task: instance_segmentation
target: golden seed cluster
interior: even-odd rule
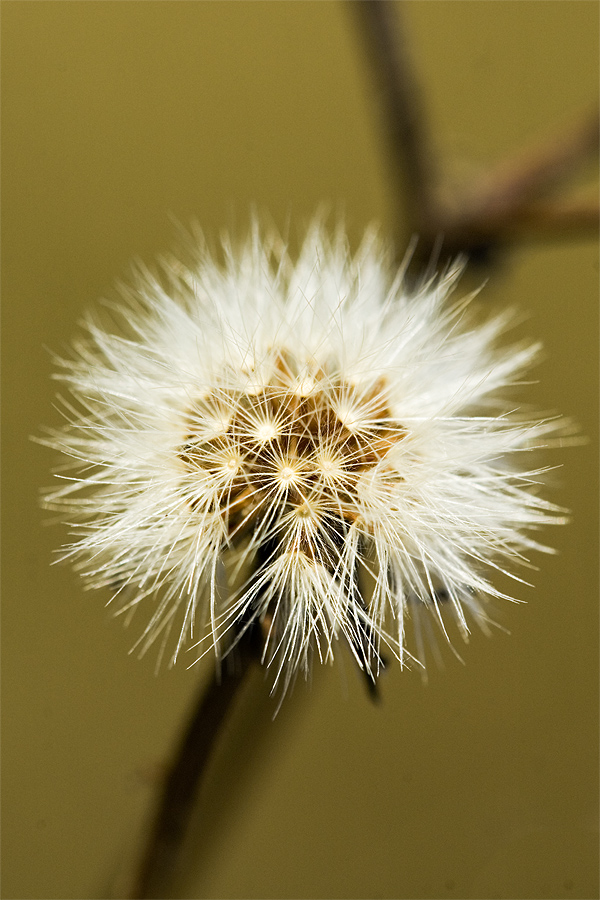
[[[230,540],[283,527],[286,534],[294,532],[293,544],[286,547],[315,558],[314,538],[328,536],[333,543],[360,516],[360,482],[368,471],[389,469],[388,454],[407,432],[391,417],[384,380],[378,379],[366,384],[352,384],[341,376],[300,366],[290,354],[279,353],[274,357],[268,381],[243,388],[222,385],[196,404],[189,414],[189,430],[179,455],[184,465],[191,504],[222,515]],[[322,563],[322,546],[318,554]]]

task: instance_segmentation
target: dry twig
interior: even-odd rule
[[[551,190],[560,186],[584,163],[598,153],[600,121],[596,108],[568,129],[518,153],[478,179],[473,186],[448,200],[436,166],[418,83],[410,62],[399,7],[388,0],[355,0],[350,7],[357,12],[378,92],[397,191],[397,207],[406,231],[420,236],[413,262],[414,269],[420,269],[429,262],[441,240],[447,256],[463,254],[475,261],[488,261],[495,251],[511,242],[524,239],[565,238],[598,231],[599,211],[597,197],[583,200],[545,199]]]
[[[223,724],[253,662],[260,660],[260,652],[254,632],[247,630],[225,661],[221,672],[214,674],[207,687],[203,688],[182,739],[177,748],[156,808],[154,819],[148,831],[138,869],[128,892],[128,897],[134,900],[164,896],[176,868],[179,852],[197,796],[200,782],[220,733]]]

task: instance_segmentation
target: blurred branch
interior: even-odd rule
[[[533,204],[527,207],[514,217],[514,223],[515,231],[525,233],[530,229],[534,230],[539,236],[545,234],[552,237],[573,236],[579,233],[586,233],[591,234],[598,231],[599,210],[597,197],[593,197],[588,200],[570,200]]]
[[[574,126],[516,154],[493,168],[466,190],[451,192],[442,184],[433,162],[434,157],[418,82],[409,57],[399,4],[384,0],[355,0],[350,7],[357,12],[378,92],[392,161],[397,194],[396,208],[403,211],[407,231],[420,237],[412,265],[419,268],[428,264],[442,241],[446,255],[454,256],[459,253],[486,263],[496,250],[510,243],[526,239],[566,239],[586,233],[598,233],[599,209],[597,198],[583,203],[561,199],[540,203],[540,199],[565,182],[588,160],[598,153],[600,122],[597,109],[587,113]]]
[[[373,76],[376,82],[382,111],[382,124],[387,133],[397,185],[411,221],[417,222],[424,216],[431,215],[434,201],[434,160],[425,119],[423,103],[410,59],[400,17],[396,16],[392,4],[381,0],[351,0],[351,8],[357,12],[371,59]]]
[[[215,672],[209,684],[201,693],[182,739],[174,754],[145,844],[138,868],[127,893],[131,900],[165,896],[175,870],[180,849],[197,796],[200,781],[209,761],[225,720],[253,662],[261,659],[253,629],[248,629],[225,660],[221,672]]]
[[[488,173],[486,178],[487,186],[483,185],[480,191],[480,205],[482,209],[505,211],[512,210],[541,195],[571,176],[576,168],[599,151],[600,116],[596,107],[584,115],[568,129],[560,132],[502,162]]]
[[[199,787],[226,719],[253,663],[261,664],[264,647],[269,637],[271,620],[267,617],[259,625],[247,627],[240,635],[233,635],[228,649],[223,650],[224,659],[219,672],[215,672],[207,687],[201,691],[181,741],[175,747],[169,769],[135,869],[123,893],[130,900],[147,900],[169,896],[176,871],[180,852],[198,797]],[[370,698],[375,702],[379,700],[377,674],[366,665],[362,669]],[[385,660],[378,658],[378,667],[385,667]]]

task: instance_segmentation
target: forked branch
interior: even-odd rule
[[[397,193],[395,204],[407,232],[418,235],[419,241],[412,265],[419,269],[428,263],[440,241],[447,256],[466,255],[475,261],[488,261],[495,251],[513,242],[528,239],[564,239],[598,232],[599,212],[597,194],[581,200],[549,195],[598,154],[600,121],[597,108],[587,112],[570,127],[506,159],[482,176],[477,176],[468,188],[451,194],[443,183],[440,164],[436,164],[425,110],[417,78],[411,63],[399,5],[386,0],[355,0],[350,7],[357,12],[379,99]]]

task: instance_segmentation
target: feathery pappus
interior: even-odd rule
[[[540,495],[540,473],[528,454],[562,432],[562,419],[543,419],[515,409],[514,388],[537,358],[539,344],[505,344],[503,337],[515,317],[511,310],[479,320],[471,298],[454,299],[460,265],[408,292],[401,272],[391,276],[389,258],[376,233],[369,231],[353,256],[342,228],[330,235],[320,220],[310,228],[295,262],[280,237],[255,225],[245,244],[236,249],[224,243],[224,260],[218,263],[199,236],[188,264],[168,257],[157,275],[138,265],[132,285],[120,287],[121,303],[108,305],[113,321],[108,328],[101,312],[90,313],[69,357],[58,359],[58,376],[70,393],[62,402],[66,423],[43,441],[66,456],[59,485],[45,494],[45,505],[70,517],[74,538],[61,557],[73,560],[89,586],[108,589],[119,613],[143,619],[137,647],[142,653],[156,641],[175,659],[184,645],[221,652],[226,634],[261,625],[265,660],[285,684],[315,656],[332,661],[338,640],[345,638],[361,667],[375,680],[385,645],[402,662],[424,658],[424,639],[432,621],[450,640],[452,627],[466,638],[473,624],[488,625],[488,600],[508,596],[493,584],[498,571],[514,575],[530,551],[544,549],[533,536],[542,525],[564,521],[558,509]]]

